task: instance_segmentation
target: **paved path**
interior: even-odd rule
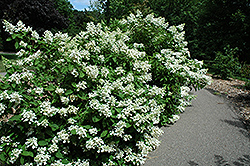
[[[188,107],[185,112],[181,115],[181,119],[172,126],[163,128],[165,133],[160,139],[162,142],[160,146],[153,152],[150,155],[144,166],[230,166],[250,166],[250,134],[245,130],[244,126],[230,106],[224,98],[214,95],[206,90],[201,90],[195,93],[198,98],[192,101],[192,106]]]

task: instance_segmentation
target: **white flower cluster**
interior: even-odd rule
[[[44,101],[40,106],[41,110],[39,111],[44,115],[50,117],[51,117],[57,114],[57,113],[61,115],[61,116],[65,116],[65,117],[69,114],[77,114],[77,113],[79,109],[79,108],[72,105],[68,105],[68,107],[66,108],[57,108],[51,105],[52,104],[48,101]]]
[[[37,165],[38,166],[47,165],[48,160],[50,160],[51,156],[52,155],[49,155],[46,149],[46,147],[39,147],[37,150],[38,152],[36,156],[35,155],[34,160]]]
[[[93,79],[96,79],[99,74],[99,70],[97,66],[95,65],[92,65],[88,66],[85,68],[87,76]]]
[[[3,20],[3,22],[4,26],[3,26],[5,29],[5,31],[11,34],[19,32],[36,32],[34,31],[33,31],[31,27],[28,26],[26,29],[25,25],[22,21],[18,21],[17,25],[15,26],[7,21],[5,20]]]
[[[63,164],[61,160],[58,160],[51,164],[51,166],[89,166],[89,161],[87,160],[82,160],[78,159],[77,161],[71,162],[67,164]]]
[[[3,113],[4,114],[6,107],[7,109],[6,105],[5,105],[1,103],[0,104],[0,117]]]
[[[7,136],[2,136],[0,140],[1,142],[1,144],[7,143],[8,146],[12,141],[10,137],[10,136],[5,137]]]
[[[14,164],[17,159],[18,159],[20,154],[21,154],[23,150],[21,149],[16,149],[18,148],[14,149],[11,151],[11,155],[9,156],[11,156],[9,162],[13,164]]]
[[[21,115],[22,116],[21,120],[24,122],[29,122],[27,123],[32,124],[34,121],[35,123],[35,121],[37,118],[35,113],[31,110],[28,111],[24,109]]]
[[[168,119],[173,123],[174,123],[181,118],[180,117],[179,115],[173,115],[173,117]]]
[[[24,81],[28,81],[32,79],[33,78],[33,74],[30,72],[25,72],[21,73],[20,74],[18,73],[14,73],[10,76],[8,81],[11,82],[15,82],[16,84],[20,84],[21,83],[21,79],[26,80]]]
[[[31,137],[33,138],[26,139],[25,146],[26,144],[26,148],[32,147],[32,149],[34,149],[38,148],[37,138],[35,137]]]

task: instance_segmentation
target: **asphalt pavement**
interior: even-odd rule
[[[215,95],[204,89],[194,93],[198,97],[192,101],[192,105],[186,108],[185,112],[181,114],[181,118],[175,124],[168,127],[163,127],[164,133],[160,138],[161,144],[157,149],[150,154],[144,166],[250,166],[250,133],[245,128],[239,117],[227,100],[222,97]]]

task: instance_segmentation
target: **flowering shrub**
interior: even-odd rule
[[[183,111],[186,104],[193,97],[189,95],[190,87],[194,85],[200,86],[207,83],[208,78],[204,76],[205,71],[201,69],[201,62],[188,59],[182,40],[172,39],[171,36],[167,39],[179,44],[177,50],[169,48],[172,43],[165,45],[160,45],[159,41],[152,39],[151,43],[159,46],[151,51],[155,54],[150,54],[146,44],[135,41],[137,23],[129,20],[136,18],[139,25],[153,15],[144,18],[137,14],[137,16],[132,15],[118,23],[121,28],[113,29],[114,24],[109,27],[99,24],[88,23],[86,31],[80,33],[74,37],[70,37],[66,34],[60,33],[53,34],[49,31],[45,31],[42,37],[30,27],[26,27],[21,21],[15,26],[4,20],[5,28],[17,42],[15,46],[21,50],[16,54],[21,58],[14,62],[5,62],[7,73],[0,83],[0,114],[1,118],[0,133],[0,160],[9,165],[50,165],[54,166],[61,165],[139,165],[143,164],[148,153],[155,149],[159,144],[158,137],[164,132],[159,128],[160,124],[173,123],[180,118],[175,114],[179,111]],[[162,33],[167,26],[160,25],[161,21],[156,18],[155,22],[150,22],[152,29],[159,24]],[[148,35],[157,34],[156,31],[151,33],[145,31]]]
[[[188,43],[184,40],[185,31],[184,30],[184,24],[176,26],[170,26],[163,17],[155,18],[153,14],[150,14],[145,17],[138,10],[136,15],[132,14],[126,19],[114,21],[111,27],[116,28],[118,27],[130,37],[129,43],[137,46],[146,52],[146,58],[152,66],[151,70],[152,78],[151,85],[155,85],[166,90],[164,98],[166,104],[165,111],[161,113],[161,126],[172,121],[172,120],[168,119],[179,112],[183,112],[186,106],[189,105],[194,96],[190,95],[189,93],[192,88],[197,90],[202,88],[209,84],[211,80],[210,76],[206,76],[207,70],[202,68],[204,62],[191,59],[187,46]]]

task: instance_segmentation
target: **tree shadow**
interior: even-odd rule
[[[243,134],[243,135],[249,139],[250,139],[250,134],[247,129],[247,126],[239,119],[235,118],[234,117],[235,121],[231,120],[221,120],[221,121],[233,126],[238,128],[240,129],[239,132]]]
[[[243,156],[238,158],[237,161],[231,161],[232,164],[230,164],[230,162],[224,159],[222,156],[218,155],[214,155],[214,162],[216,166],[249,166],[250,164],[250,155],[243,155]],[[190,161],[187,163],[191,166],[203,166],[201,165],[200,165],[194,161]]]
[[[221,121],[233,126],[238,128],[245,129],[246,129],[243,123],[243,122],[238,119],[234,120],[236,121],[230,120],[221,120]]]

